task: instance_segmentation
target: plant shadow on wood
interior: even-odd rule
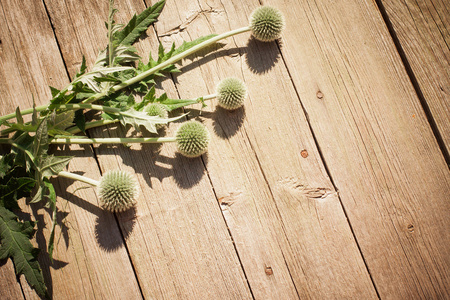
[[[125,241],[131,233],[135,225],[136,217],[136,208],[134,207],[126,211],[119,213],[121,221],[120,223],[122,231],[117,227],[117,222],[113,213],[105,211],[97,216],[95,228],[95,235],[100,248],[108,252],[113,252],[118,249],[125,245]],[[111,234],[112,232],[120,230],[121,236],[117,231],[117,234]]]
[[[93,187],[86,185],[86,187],[76,189],[73,193],[67,192],[68,187],[74,182],[70,180],[61,178],[58,182],[58,189],[65,192],[60,195],[67,201],[96,216],[95,225],[95,236],[98,244],[101,249],[110,252],[115,250],[124,245],[124,240],[131,232],[132,224],[126,234],[121,234],[113,213],[105,210],[98,205],[92,203],[76,195],[77,191],[85,188],[94,189]],[[68,227],[64,226],[66,228],[62,231],[67,248],[69,245]],[[73,172],[82,176],[84,172]],[[63,223],[58,220],[58,224],[65,225],[65,223]],[[59,240],[55,238],[55,245]],[[133,208],[129,211],[135,211]]]
[[[266,73],[276,65],[280,58],[280,53],[276,43],[272,42],[268,43],[259,41],[253,37],[251,37],[248,42],[247,47],[248,50],[245,55],[245,59],[248,66],[251,71],[256,74]]]
[[[212,119],[213,122],[214,134],[223,139],[227,139],[235,135],[239,130],[242,126],[245,118],[245,105],[235,110],[227,110],[217,105],[215,107],[215,112],[209,112],[197,109],[188,109],[190,119],[199,117],[200,116],[206,118]]]

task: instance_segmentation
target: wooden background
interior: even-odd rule
[[[105,171],[118,168],[135,172],[143,190],[135,210],[114,215],[99,208],[95,190],[67,180],[55,179],[62,227],[58,228],[53,264],[44,251],[39,255],[46,282],[54,299],[373,299],[449,299],[450,271],[449,205],[450,193],[449,153],[450,143],[450,14],[447,0],[321,0],[239,0],[227,1],[205,0],[168,0],[159,20],[137,47],[144,59],[162,43],[166,48],[211,33],[220,33],[247,25],[249,13],[262,4],[278,7],[286,16],[286,29],[278,42],[258,43],[247,33],[227,39],[225,46],[205,56],[185,60],[181,69],[183,73],[160,83],[171,98],[190,98],[210,94],[221,79],[234,75],[245,81],[250,93],[243,109],[231,112],[216,108],[214,100],[199,117],[199,107],[191,107],[189,117],[201,120],[211,131],[212,139],[208,153],[197,159],[187,159],[177,154],[174,145],[69,147],[75,157],[68,169],[96,179]],[[59,88],[66,86],[79,69],[83,53],[90,67],[107,42],[104,22],[107,18],[108,0],[0,0],[0,114],[30,107],[34,96],[38,104],[45,104],[51,97],[49,85]],[[0,266],[0,294],[2,299],[37,299],[23,277],[16,279],[11,261],[1,261]],[[24,206],[33,217],[39,221],[35,244],[45,250],[49,233],[50,217],[44,208]],[[156,1],[117,0],[117,22],[123,23]],[[124,129],[113,126],[91,132],[95,137],[125,135]],[[179,123],[173,123],[165,133],[169,136],[173,134]]]

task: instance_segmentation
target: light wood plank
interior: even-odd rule
[[[448,1],[440,0],[415,1],[409,0],[385,1],[381,2],[388,16],[403,51],[416,79],[425,100],[444,142],[448,154],[450,150],[450,48],[450,13]]]
[[[404,299],[424,298],[429,299],[442,299],[448,297],[450,254],[448,228],[450,181],[449,171],[434,137],[418,98],[412,86],[379,11],[373,1],[301,1],[298,6],[282,0],[273,0],[263,2],[278,7],[288,15],[286,29],[281,42],[283,56],[306,111],[326,163],[336,186],[363,254],[381,298]]]
[[[51,220],[47,210],[34,205],[31,210],[22,200],[23,210],[39,221],[35,245],[44,250],[39,257],[46,282],[54,299],[113,298],[125,298],[130,296],[135,299],[141,298],[140,291],[118,227],[113,215],[98,208],[97,198],[94,189],[79,189],[86,184],[72,183],[65,180],[54,179],[54,183],[58,196],[59,223],[65,225],[62,229],[57,226],[54,256],[54,262],[50,263],[46,251],[51,224]],[[1,85],[0,106],[1,114],[11,113],[19,104],[22,109],[32,106],[32,93],[38,105],[46,103],[51,96],[48,84],[60,88],[69,83],[67,76],[43,3],[34,1],[25,6],[19,1],[2,1],[0,10],[2,19],[1,33],[2,47],[0,62]],[[60,155],[79,155],[70,163],[69,170],[76,172],[81,171],[91,178],[99,178],[99,171],[90,148],[71,147],[72,152],[56,151]],[[22,286],[27,299],[37,299],[35,292],[30,289],[23,276],[21,277]],[[70,213],[64,220],[65,213]],[[109,245],[116,245],[112,250]],[[97,237],[96,231],[101,232]]]
[[[13,262],[9,259],[0,261],[0,290],[2,295],[2,299],[11,300],[24,299],[21,288],[20,283],[17,281],[14,268]]]
[[[211,145],[205,163],[230,231],[233,237],[255,299],[334,298],[376,298],[376,294],[345,217],[337,195],[327,175],[306,120],[275,43],[264,44],[249,40],[249,33],[228,39],[223,49],[191,62],[190,58],[185,61],[182,74],[175,77],[181,98],[193,98],[213,93],[216,85],[220,80],[230,76],[237,76],[245,81],[249,89],[249,96],[243,109],[230,113],[216,108],[215,101],[203,111],[201,118],[213,133]],[[184,40],[192,40],[200,36],[212,33],[221,33],[247,25],[249,13],[260,4],[256,1],[181,1],[169,2],[156,28],[166,48],[174,41],[179,45]],[[183,23],[186,29],[167,36],[167,32]],[[304,159],[300,153],[306,149],[309,155]],[[197,111],[191,110],[190,116],[195,116]],[[258,73],[253,71],[267,69]]]
[[[190,160],[175,154],[175,145],[165,145],[161,148],[148,146],[134,146],[127,150],[124,146],[112,147],[96,147],[102,170],[121,168],[137,173],[142,190],[142,194],[135,212],[128,212],[118,215],[124,233],[127,237],[126,241],[144,296],[148,298],[163,299],[250,299],[251,295],[247,285],[245,277],[204,168],[201,159]],[[64,10],[57,8],[65,6],[74,19],[85,25],[75,28],[78,57],[83,52],[89,62],[93,62],[98,53],[92,49],[106,46],[104,23],[107,13],[107,3],[101,3],[99,8],[92,6],[93,1],[47,1],[52,19],[57,20],[62,17],[57,13]],[[117,18],[118,22],[127,22],[133,13],[144,10],[143,2],[138,1],[124,1],[117,4],[119,11]],[[137,47],[145,58],[152,49],[156,54],[157,42],[153,32],[149,31],[150,38],[141,42]],[[96,136],[112,136],[125,133],[121,130],[111,127],[106,131],[96,130],[91,133]],[[172,83],[165,81],[163,85],[171,97],[176,97],[176,92]],[[72,61],[69,54],[65,59],[67,65],[75,64],[80,60]],[[178,124],[172,124],[166,135],[172,135]],[[56,33],[62,40],[65,33],[64,28]],[[61,43],[63,54],[72,51]]]

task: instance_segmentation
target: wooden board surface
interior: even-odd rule
[[[230,113],[216,107],[215,101],[202,112],[200,119],[213,131],[211,146],[205,163],[219,202],[248,278],[254,296],[259,299],[270,298],[292,299],[295,295],[292,284],[300,298],[321,298],[329,296],[343,298],[363,296],[376,297],[373,287],[348,225],[338,198],[327,176],[292,84],[284,79],[289,75],[279,59],[280,54],[276,44],[263,44],[249,39],[250,33],[223,41],[227,44],[217,52],[193,62],[186,59],[183,73],[176,77],[177,87],[181,98],[193,98],[213,93],[218,82],[226,77],[235,76],[242,78],[248,87],[250,93],[244,108]],[[247,17],[259,4],[255,2],[244,1],[225,4],[219,1],[198,2],[178,1],[176,5],[169,2],[156,27],[158,35],[163,35],[162,42],[168,48],[174,40],[179,45],[183,40],[192,39],[214,32],[224,32],[245,26],[248,22]],[[191,20],[183,31],[169,36],[165,34],[178,24],[186,24],[186,20]],[[303,158],[300,152],[308,148],[309,158]],[[198,112],[195,108],[189,115],[195,117]],[[270,268],[273,275],[267,275],[265,268]],[[192,12],[202,12],[194,18]],[[343,248],[347,256],[341,256]],[[209,59],[215,63],[206,63]]]
[[[75,157],[68,169],[97,179],[104,171],[118,168],[135,172],[143,192],[136,209],[115,215],[99,209],[95,189],[79,189],[85,185],[55,178],[62,228],[58,228],[54,264],[42,252],[40,260],[54,299],[267,299],[330,298],[443,299],[449,296],[449,215],[450,174],[423,107],[380,12],[374,1],[298,1],[269,0],[262,3],[278,7],[286,15],[286,29],[281,40],[275,43],[258,43],[247,33],[227,39],[221,47],[203,57],[190,57],[182,62],[182,74],[161,82],[160,86],[173,98],[192,98],[213,93],[218,82],[225,77],[234,76],[244,80],[250,92],[244,107],[231,113],[217,107],[215,99],[200,113],[200,105],[187,109],[190,119],[197,119],[207,126],[212,136],[209,152],[198,159],[187,159],[176,153],[175,145],[69,147]],[[33,94],[38,104],[50,99],[48,85],[63,88],[80,68],[82,54],[90,66],[107,41],[104,23],[108,10],[108,1],[74,0],[34,2],[25,8],[17,0],[0,0],[0,113],[10,113],[17,106],[31,107]],[[250,12],[261,4],[257,1],[169,1],[158,22],[136,46],[144,59],[149,52],[156,53],[159,42],[166,48],[211,33],[220,33],[247,25]],[[420,20],[439,15],[441,22],[429,28],[434,39],[411,52],[429,62],[426,67],[412,67],[444,141],[448,117],[445,113],[448,57],[441,37],[435,37],[438,29],[446,40],[447,19],[441,16],[442,3],[435,3],[435,9],[421,15]],[[37,298],[22,276],[17,283],[11,261],[0,264],[0,292],[12,299]],[[122,23],[156,1],[127,0],[118,2],[117,22]],[[35,244],[45,250],[49,234],[50,218],[44,209],[33,208],[29,213],[39,220],[40,231]],[[394,1],[386,10],[396,30],[401,33],[402,19],[409,20],[405,12],[393,13],[401,1]],[[108,137],[137,133],[117,126],[90,131],[90,135]],[[170,124],[164,135],[171,136],[181,123]],[[398,33],[401,44],[417,46],[404,35]],[[437,70],[437,75],[421,81],[432,70]],[[417,26],[422,42],[425,30]],[[426,49],[442,49],[431,55]]]
[[[382,298],[406,299],[411,298],[442,298],[448,296],[449,236],[446,231],[449,225],[449,210],[450,178],[447,166],[425,115],[379,12],[373,1],[317,2],[307,1],[293,7],[281,1],[267,1],[296,17],[287,20],[286,30],[282,40],[282,51],[291,76],[308,116],[330,174],[339,192],[343,205],[377,289]]]
[[[55,183],[58,199],[58,221],[61,226],[57,226],[54,260],[51,264],[46,252],[51,223],[51,218],[47,210],[38,205],[27,206],[22,202],[24,209],[33,219],[38,221],[38,228],[35,245],[44,250],[39,257],[45,279],[50,288],[50,293],[56,299],[66,299],[70,296],[74,299],[91,298],[122,298],[130,296],[137,299],[141,296],[121,234],[113,216],[99,208],[94,188],[79,189],[87,185],[58,179]],[[70,83],[43,3],[34,1],[24,8],[18,1],[1,1],[1,3],[3,15],[1,36],[2,46],[0,71],[2,80],[1,89],[1,114],[6,114],[19,105],[22,109],[32,106],[33,95],[37,105],[46,103],[51,96],[48,85],[62,87]],[[95,178],[99,178],[99,171],[90,147],[71,147],[71,154],[76,156],[69,166],[69,170]],[[27,299],[34,299],[38,296],[29,287],[21,275],[22,288]],[[114,252],[109,249],[110,245],[115,245]],[[32,27],[34,34],[29,34]]]
[[[425,102],[426,110],[430,112],[433,126],[437,127],[438,135],[442,138],[445,155],[449,155],[450,149],[450,27],[450,12],[448,0],[428,0],[426,1],[381,1],[393,30],[409,67],[412,72],[412,81],[418,85],[419,95]]]

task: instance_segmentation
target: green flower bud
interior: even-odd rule
[[[250,18],[250,25],[252,32],[253,36],[257,39],[264,42],[268,42],[273,41],[279,38],[284,27],[284,18],[282,14],[278,9],[268,6],[263,6],[254,10]]]
[[[144,111],[150,116],[160,116],[158,117],[163,118],[167,119],[168,117],[168,112],[165,106],[159,103],[151,103],[146,106],[145,105]],[[156,128],[159,129],[165,126],[165,124],[158,124],[157,123]]]
[[[218,101],[218,105],[228,110],[234,110],[242,106],[247,95],[247,89],[244,83],[240,79],[232,77],[230,77],[221,81],[218,85],[216,91]]]
[[[112,212],[122,212],[134,206],[139,195],[139,189],[138,182],[135,176],[128,172],[119,170],[107,171],[102,177],[98,186],[98,192],[100,199],[101,206],[106,209]]]
[[[184,156],[193,158],[200,156],[206,152],[209,143],[210,137],[209,133],[207,129],[204,125],[199,122],[195,121],[189,121],[182,124],[177,131],[176,136],[176,141],[179,152]]]

